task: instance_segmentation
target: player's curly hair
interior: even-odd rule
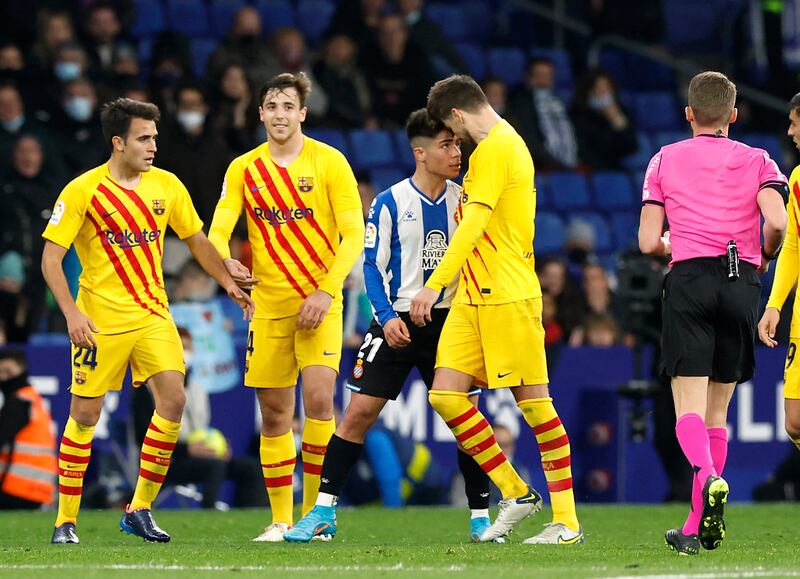
[[[265,98],[268,93],[275,89],[281,92],[289,88],[294,88],[297,92],[301,109],[304,105],[311,91],[311,81],[302,71],[296,75],[289,73],[278,74],[270,79],[261,87],[259,97],[259,105],[262,106]]]
[[[103,135],[110,149],[113,150],[112,138],[118,135],[124,142],[129,131],[132,119],[137,118],[157,122],[160,118],[160,110],[155,104],[143,102],[127,98],[118,98],[103,105],[100,116]]]
[[[430,90],[428,95],[427,106],[428,113],[435,119],[445,121],[451,114],[452,109],[456,108],[471,113],[476,113],[483,106],[488,106],[488,100],[482,89],[474,79],[467,75],[453,75],[447,78],[437,81]]]

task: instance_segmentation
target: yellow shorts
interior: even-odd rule
[[[505,304],[473,306],[465,304],[454,304],[444,325],[438,345],[436,367],[445,367],[469,374],[492,389],[525,385],[545,384],[549,383],[544,342],[544,330],[541,322],[542,302],[540,297]]]
[[[108,391],[121,389],[125,374],[130,363],[134,385],[137,386],[159,372],[174,370],[185,374],[184,355],[181,341],[173,320],[157,318],[154,322],[136,330],[115,334],[93,334],[98,346],[90,350],[71,346],[72,378],[71,393],[82,397],[96,397],[104,395]]]
[[[800,399],[800,361],[796,361],[796,352],[800,343],[800,338],[792,337],[791,336],[785,364],[784,383],[784,398],[789,399]]]
[[[297,330],[297,315],[278,319],[255,319],[251,321],[248,335],[244,382],[246,386],[260,388],[282,388],[294,386],[297,382],[298,372],[307,367],[316,365],[329,367],[338,373],[341,357],[343,324],[342,311],[329,311],[317,330]]]

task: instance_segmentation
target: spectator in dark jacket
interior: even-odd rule
[[[109,158],[99,119],[98,102],[94,84],[86,78],[79,78],[65,84],[61,100],[61,109],[56,116],[53,123],[67,173],[67,178],[71,178],[103,163]]]
[[[366,79],[357,65],[358,56],[356,43],[346,35],[341,34],[332,37],[326,41],[322,57],[313,67],[313,71],[319,85],[328,96],[328,112],[325,120],[332,125],[344,128],[360,128],[364,126],[370,109],[370,95]]]
[[[256,130],[260,125],[259,120],[257,98],[254,98],[253,89],[247,76],[244,66],[238,63],[230,63],[222,69],[212,88],[211,109],[209,122],[211,130],[223,135],[228,146],[235,154],[241,154],[256,146],[255,138]]]
[[[398,0],[396,4],[399,11],[409,28],[410,40],[425,51],[430,57],[435,71],[438,77],[445,77],[455,73],[466,72],[465,64],[458,52],[438,24],[427,17],[423,11],[424,0]]]

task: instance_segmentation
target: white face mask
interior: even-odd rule
[[[72,119],[79,122],[86,122],[91,118],[93,111],[93,104],[91,99],[87,97],[75,96],[66,101],[65,106],[65,110],[68,116]]]
[[[186,131],[191,132],[201,127],[204,123],[206,115],[202,112],[198,111],[179,111],[177,113],[177,121]]]
[[[595,110],[601,110],[609,106],[614,104],[614,98],[611,93],[607,93],[607,94],[599,96],[590,97],[588,100],[588,106]]]

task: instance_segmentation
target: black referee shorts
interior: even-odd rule
[[[449,309],[438,308],[431,311],[432,321],[423,327],[418,327],[412,322],[408,313],[400,311],[399,316],[405,323],[409,330],[411,342],[407,347],[400,349],[393,349],[386,343],[382,327],[377,321],[373,322],[365,336],[352,372],[346,383],[346,387],[352,391],[384,399],[395,400],[401,392],[411,370],[416,366],[428,389],[432,388],[438,342]],[[474,389],[470,394],[478,393],[479,389]]]
[[[754,348],[761,283],[752,264],[740,260],[740,277],[729,280],[725,259],[720,258],[698,258],[676,263],[665,279],[662,303],[663,320],[662,339],[662,367],[667,376],[708,376],[711,380],[723,383],[741,383],[752,378],[754,371]]]

